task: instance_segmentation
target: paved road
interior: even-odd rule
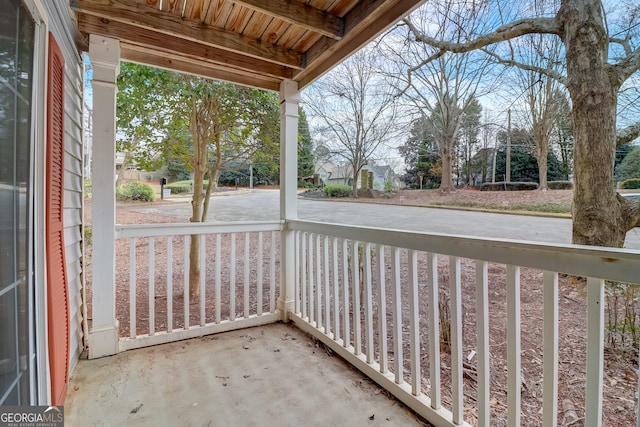
[[[558,243],[571,243],[571,221],[565,219],[463,211],[405,206],[339,202],[298,199],[299,218],[316,221],[430,232]],[[255,190],[250,193],[213,197],[208,220],[213,221],[270,220],[279,218],[279,192],[272,190]],[[182,218],[187,221],[190,216],[190,204],[185,201],[127,208],[135,211]],[[628,233],[626,247],[640,250],[640,227]]]

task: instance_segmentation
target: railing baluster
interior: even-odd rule
[[[380,363],[380,372],[386,374],[388,370],[387,326],[386,291],[385,268],[384,245],[377,244],[377,251],[378,277],[378,319]]]
[[[263,233],[258,231],[258,257],[256,271],[257,269],[257,315],[263,315]],[[297,253],[296,255],[296,265],[297,263]],[[298,272],[296,269],[296,274]],[[297,279],[296,284],[297,286]]]
[[[173,240],[173,236],[167,236],[167,332],[172,332],[173,328],[173,253],[173,246],[172,244]]]
[[[361,354],[361,327],[360,304],[360,292],[361,286],[359,270],[360,266],[359,253],[359,243],[356,241],[352,241],[352,271],[353,279],[352,288],[353,310],[354,349],[354,354],[357,355]]]
[[[392,247],[392,253],[393,297],[392,305],[394,350],[394,360],[395,382],[400,385],[404,382],[403,375],[403,347],[402,324],[401,289],[400,264],[400,250],[396,247]]]
[[[478,387],[477,391],[478,421],[478,426],[490,426],[490,356],[488,296],[488,263],[484,261],[475,261],[476,273],[476,307],[477,319],[476,323],[477,337],[477,380]]]
[[[520,426],[521,414],[521,336],[520,293],[520,267],[511,265],[507,265],[507,368],[508,372],[507,379],[508,386],[507,397],[507,425],[511,427]]]
[[[321,274],[321,254],[322,256],[321,247],[321,235],[316,235],[315,241],[316,245],[315,256],[316,264],[316,292],[317,314],[316,327],[321,330],[323,326],[322,319],[322,290],[323,284]]]
[[[342,245],[342,256],[343,278],[342,297],[343,295],[343,327],[344,331],[343,342],[345,348],[348,348],[350,344],[350,321],[349,314],[350,310],[349,297],[349,274],[348,251],[348,240],[343,238]]]
[[[410,334],[409,338],[410,342],[410,376],[413,396],[417,396],[421,395],[421,374],[420,361],[421,357],[420,346],[420,327],[418,302],[418,264],[417,253],[414,249],[408,251],[409,278]]]
[[[137,334],[136,333],[136,322],[137,318],[136,307],[137,303],[136,298],[136,238],[129,238],[130,252],[130,280],[129,284],[130,298],[130,338],[135,338]]]
[[[325,283],[324,292],[325,318],[325,328],[324,332],[328,335],[331,333],[330,310],[331,307],[330,302],[330,282],[329,259],[329,237],[325,235],[324,238],[324,279],[324,285]]]
[[[183,325],[185,330],[189,329],[190,324],[189,311],[189,279],[190,261],[189,250],[191,235],[184,235],[184,275],[183,280],[184,284],[183,289],[183,303],[184,325]]]
[[[337,238],[333,237],[332,240],[332,253],[333,275],[333,318],[334,324],[333,326],[334,340],[340,340],[340,329],[339,306],[339,282],[338,259],[338,251]]]
[[[301,289],[301,314],[303,318],[309,321],[307,314],[307,267],[308,263],[307,256],[307,233],[302,233],[301,240],[301,274],[302,278]]]
[[[316,321],[315,312],[314,287],[314,264],[313,243],[315,238],[315,234],[309,234],[308,239],[308,277],[309,287],[308,291],[309,305],[309,322],[313,325],[317,325]]]
[[[366,243],[364,247],[364,289],[365,325],[365,350],[367,363],[372,363],[374,360],[373,323],[373,306],[372,301],[373,297],[372,292],[372,273],[371,250],[371,243]]]
[[[586,374],[586,395],[585,399],[586,409],[586,419],[589,426],[598,427],[602,425],[602,407],[604,340],[604,280],[592,278],[587,278],[587,351]]]
[[[148,285],[149,289],[148,293],[149,305],[148,309],[149,311],[148,317],[149,321],[149,336],[154,335],[155,331],[155,237],[149,237],[148,240],[149,256],[149,260]]]
[[[248,318],[250,314],[250,253],[250,233],[244,233],[245,248],[244,253],[244,283],[243,290],[244,319]]]
[[[441,393],[440,370],[440,345],[439,304],[438,267],[436,254],[432,253],[427,253],[427,275],[428,273],[427,286],[428,297],[430,304],[430,308],[428,312],[429,336],[429,357],[430,379],[430,388],[431,408],[438,410],[441,408]]]
[[[452,391],[452,411],[454,424],[461,424],[463,421],[463,377],[462,354],[463,350],[462,343],[462,307],[460,259],[457,257],[449,257],[450,276],[449,283],[450,287],[451,319],[451,355],[452,383],[451,387]]]
[[[216,323],[221,323],[221,234],[217,232],[216,237],[216,252],[215,265],[216,263],[215,272],[215,287],[216,309]]]
[[[276,297],[275,299],[276,291],[276,239],[277,233],[273,231],[271,233],[271,239],[270,272],[270,313],[275,313],[276,307]]]
[[[206,237],[204,234],[199,236],[200,240],[200,263],[201,267],[200,282],[200,326],[204,326],[206,323],[206,274],[207,267],[206,256]]]
[[[301,298],[300,294],[301,290],[300,286],[301,284],[301,267],[300,246],[301,232],[297,230],[294,234],[295,250],[294,248],[295,256],[295,272],[294,295],[295,295],[294,302],[294,312],[298,315],[300,312],[300,304]]]
[[[557,427],[558,395],[558,323],[559,319],[558,314],[558,273],[548,271],[544,271],[543,275],[544,281],[543,298],[544,322],[543,343],[543,426],[553,427]]]
[[[235,320],[236,301],[235,303],[236,295],[235,296],[236,291],[236,233],[231,233],[230,236],[230,267],[229,265],[230,271],[230,320]]]

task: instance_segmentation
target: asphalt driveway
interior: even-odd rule
[[[472,236],[500,238],[556,243],[571,243],[571,223],[569,219],[490,213],[419,207],[301,199],[298,202],[298,211],[300,219],[344,224]],[[252,192],[214,197],[211,203],[208,220],[217,222],[263,220],[279,219],[279,190],[253,190]],[[125,207],[134,211],[181,218],[188,222],[191,208],[188,199],[175,199],[162,203]],[[640,249],[640,227],[627,233],[626,248]]]

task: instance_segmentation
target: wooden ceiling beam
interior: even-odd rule
[[[383,32],[391,25],[409,14],[426,1],[424,0],[362,0],[344,17],[345,23],[345,32],[342,41],[332,40],[326,37],[320,39],[306,52],[306,65],[305,69],[294,71],[294,79],[298,81],[301,89],[305,87]]]
[[[228,31],[209,26],[200,21],[188,20],[174,14],[141,4],[137,4],[124,0],[72,0],[72,4],[76,12],[93,15],[105,20],[122,22],[151,30],[158,33],[158,40],[162,39],[161,35],[167,35],[203,43],[215,47],[228,51],[235,52],[255,58],[298,69],[302,68],[303,62],[302,54],[282,47],[265,43]]]
[[[250,87],[273,91],[278,91],[280,86],[279,80],[275,78],[271,78],[255,75],[250,75],[245,72],[235,72],[232,68],[217,65],[196,60],[192,58],[180,58],[177,56],[168,56],[159,51],[127,43],[121,44],[121,58],[126,61],[142,64],[193,75],[220,81],[224,81],[245,86]]]
[[[342,38],[342,34],[344,30],[343,20],[336,16],[329,14],[300,2],[295,0],[233,0],[235,3],[263,13],[328,37],[338,40]]]
[[[122,42],[130,42],[163,51],[166,55],[177,55],[181,57],[188,57],[247,71],[256,74],[280,78],[292,78],[292,69],[274,63],[247,57],[237,53],[227,51],[189,40],[165,37],[160,38],[157,33],[151,30],[116,21],[104,22],[105,20],[96,16],[79,13],[77,21],[80,32],[88,34],[95,34],[112,37],[118,39]]]

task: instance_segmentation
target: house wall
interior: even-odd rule
[[[64,220],[67,272],[69,292],[70,331],[69,373],[71,373],[83,349],[82,321],[83,317],[83,268],[82,264],[83,242],[83,146],[82,138],[83,72],[82,60],[76,48],[73,35],[75,31],[66,0],[48,0],[42,2],[48,16],[49,31],[53,33],[63,53],[65,60],[65,129]]]

